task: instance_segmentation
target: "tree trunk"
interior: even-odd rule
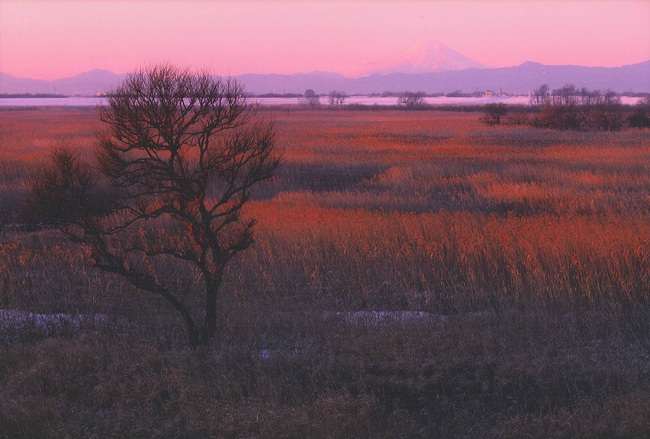
[[[206,290],[205,321],[202,333],[202,342],[205,344],[210,340],[215,338],[217,327],[216,323],[217,315],[217,307],[218,293],[221,283],[222,273],[220,272],[215,274],[213,279],[206,281]]]
[[[180,313],[186,325],[188,333],[189,340],[192,347],[195,348],[199,345],[200,340],[199,331],[188,309],[175,297],[167,291],[158,285],[153,283],[149,285],[145,282],[140,283],[139,287],[153,292],[162,296]],[[130,278],[131,283],[136,286],[138,286],[137,279],[134,283],[134,278]]]
[[[189,314],[182,313],[185,322],[187,327],[190,344],[195,349],[199,344],[200,340],[199,333],[198,329],[194,323],[194,322]]]
[[[180,313],[187,327],[189,340],[192,347],[197,347],[200,341],[200,336],[199,331],[188,309],[174,296],[152,278],[144,274],[129,270],[125,266],[122,260],[111,254],[105,248],[95,247],[103,251],[98,258],[95,254],[95,267],[107,272],[118,274],[122,276],[135,287],[160,295],[168,301],[174,309]],[[107,262],[99,262],[103,260]]]

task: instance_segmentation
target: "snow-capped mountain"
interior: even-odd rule
[[[397,54],[375,62],[368,63],[355,77],[361,77],[376,74],[384,75],[395,73],[426,73],[463,70],[472,68],[479,69],[490,68],[459,53],[445,45],[437,41],[426,41],[418,44]]]

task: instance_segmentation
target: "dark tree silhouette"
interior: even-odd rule
[[[342,107],[347,97],[347,94],[342,91],[334,90],[329,93],[328,97],[328,101],[330,106],[337,106]]]
[[[502,120],[508,113],[508,108],[506,104],[502,103],[490,103],[485,105],[484,106],[484,115],[481,119],[482,122],[486,124],[491,126],[500,124]]]
[[[554,89],[552,93],[552,100],[555,105],[560,106],[567,108],[577,105],[580,101],[579,97],[581,92],[572,84],[565,84],[562,88],[558,89]]]
[[[544,84],[534,91],[532,97],[531,95],[530,102],[531,106],[537,107],[541,107],[543,105],[547,105],[550,100],[550,92],[548,84]]]
[[[303,107],[308,108],[316,108],[320,106],[320,97],[311,89],[307,89],[304,94],[299,100],[299,102]]]
[[[412,92],[408,91],[400,94],[398,98],[398,105],[406,107],[408,109],[413,109],[423,105],[424,104],[425,92]]]
[[[186,325],[191,346],[206,342],[216,336],[218,297],[226,264],[238,253],[251,246],[254,220],[243,220],[241,213],[254,185],[271,177],[280,160],[272,123],[255,120],[255,111],[245,102],[242,85],[163,64],[131,74],[110,96],[107,106],[100,108],[100,117],[108,129],[98,136],[94,166],[84,163],[79,154],[65,147],[54,150],[51,162],[33,176],[31,187],[36,214],[57,227],[71,239],[86,246],[95,267],[121,276],[136,287],[162,296],[180,313]],[[170,264],[184,269],[200,280],[204,294],[204,323],[198,325],[189,302],[185,303],[173,286],[173,279],[167,279]]]

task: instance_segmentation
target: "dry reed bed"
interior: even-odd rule
[[[245,213],[258,219],[255,246],[232,263],[223,289],[221,337],[213,346],[195,352],[185,349],[183,327],[164,303],[86,265],[83,249],[65,242],[52,229],[29,233],[6,229],[0,240],[0,307],[37,313],[98,314],[127,318],[131,325],[87,328],[55,335],[33,334],[4,338],[0,359],[0,432],[13,437],[85,437],[89,436],[182,437],[646,437],[650,432],[650,374],[650,303],[650,132],[570,133],[511,127],[486,129],[475,114],[389,111],[260,111],[276,120],[280,142],[286,147],[285,164],[273,181],[260,188]],[[0,111],[0,181],[4,223],[21,222],[20,203],[25,200],[27,175],[57,142],[70,141],[89,152],[97,120],[93,110]],[[354,313],[408,311],[448,316],[433,325],[417,319],[361,325],[346,322]],[[173,275],[185,301],[194,300],[196,277],[163,260],[158,268]]]

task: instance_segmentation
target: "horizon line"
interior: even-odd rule
[[[468,70],[496,70],[516,67],[520,67],[526,64],[537,64],[546,67],[576,67],[609,69],[633,66],[650,62],[650,59],[639,62],[614,66],[605,66],[599,65],[595,66],[591,66],[576,64],[544,64],[539,62],[528,60],[520,64],[516,65],[501,67],[493,67],[487,66],[483,68],[474,67],[465,69],[451,70],[435,70],[424,72],[394,72],[385,74],[377,73],[371,73],[359,75],[347,75],[338,72],[321,70],[305,71],[290,73],[264,73],[250,72],[231,75],[225,75],[211,72],[211,76],[217,76],[227,78],[249,75],[255,75],[266,76],[270,75],[287,76],[306,74],[317,74],[317,73],[338,75],[348,79],[358,79],[375,75],[385,76],[393,74],[400,74],[417,75],[435,73],[443,73],[458,72]],[[66,76],[53,79],[44,79],[40,78],[16,76],[10,73],[0,71],[0,74],[10,76],[16,79],[22,79],[38,81],[50,82],[67,79],[75,78],[80,75],[96,71],[106,72],[116,75],[127,75],[134,72],[137,68],[131,71],[125,72],[116,72],[103,68],[93,68],[79,72],[70,76]]]

